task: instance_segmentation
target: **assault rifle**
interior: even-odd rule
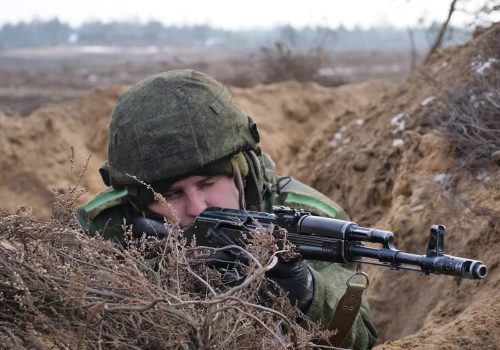
[[[236,243],[244,246],[246,234],[259,227],[272,231],[276,237],[282,237],[284,230],[288,240],[296,246],[296,250],[305,259],[328,261],[338,263],[363,263],[384,266],[395,270],[402,269],[419,271],[427,276],[431,273],[449,275],[472,279],[483,279],[487,274],[487,267],[480,261],[448,255],[444,254],[444,237],[446,229],[443,225],[432,225],[426,255],[418,255],[404,252],[394,247],[394,233],[373,228],[362,227],[353,222],[316,216],[304,211],[282,207],[274,207],[273,213],[217,208],[206,208],[184,232],[189,241],[195,237],[198,245],[203,246],[221,247]],[[146,219],[134,223],[133,231],[151,233],[152,229],[159,237],[167,235],[162,223]],[[380,244],[379,248],[365,246],[364,242]]]

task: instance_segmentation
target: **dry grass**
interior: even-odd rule
[[[492,162],[493,153],[500,150],[500,70],[490,76],[476,79],[471,83],[448,91],[444,94],[443,105],[432,118],[434,126],[441,127],[454,144],[456,160],[460,166],[473,170]]]
[[[317,325],[309,321],[282,295],[266,297],[268,282],[264,275],[272,259],[268,250],[278,253],[278,246],[288,252],[291,248],[277,243],[270,233],[258,228],[249,239],[252,254],[248,254],[243,267],[239,271],[245,278],[237,283],[229,283],[219,271],[208,267],[206,262],[217,249],[207,247],[188,246],[178,229],[169,228],[169,237],[163,240],[150,239],[126,249],[96,237],[89,237],[74,227],[72,222],[75,196],[82,192],[72,185],[66,196],[58,196],[53,220],[45,222],[34,218],[28,209],[13,215],[0,212],[0,343],[3,349],[277,349],[299,349],[314,348],[317,341],[327,339],[333,332],[321,331]],[[300,318],[304,328],[297,323]]]
[[[55,199],[52,206],[52,219],[56,222],[74,229],[78,229],[78,227],[75,213],[77,207],[78,199],[87,192],[86,188],[81,186],[82,181],[87,170],[90,159],[90,156],[86,159],[82,168],[77,177],[76,182],[74,182],[75,156],[75,152],[73,147],[71,147],[70,168],[70,172],[67,186],[67,190],[63,192],[53,191]]]
[[[308,81],[314,81],[327,86],[337,86],[346,83],[339,78],[331,77],[327,78],[319,75],[319,70],[332,61],[332,57],[330,52],[320,45],[307,50],[301,50],[290,46],[282,42],[276,42],[273,47],[261,47],[259,66],[262,76],[263,83],[271,83],[289,80],[296,80],[301,82]]]

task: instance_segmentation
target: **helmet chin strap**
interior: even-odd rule
[[[257,156],[253,150],[247,150],[242,152],[245,157],[248,168],[249,169],[245,184],[245,199],[248,210],[252,210],[261,211],[264,209],[262,191],[263,185],[260,167],[260,162]]]
[[[245,196],[245,188],[242,174],[241,174],[239,165],[237,160],[235,156],[231,159],[231,163],[233,170],[233,179],[238,191],[239,195],[239,205],[240,209],[246,209]]]

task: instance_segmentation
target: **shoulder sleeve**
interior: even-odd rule
[[[348,220],[348,216],[341,207],[341,206],[323,194],[309,186],[306,185],[292,177],[278,177],[276,186],[278,194],[277,204],[293,208],[302,209],[316,215],[344,220]]]
[[[85,232],[91,235],[99,234],[105,238],[119,243],[123,243],[123,226],[125,221],[129,217],[130,213],[133,209],[126,199],[127,194],[127,190],[114,190],[110,186],[77,210],[77,219],[79,224]]]
[[[320,323],[322,329],[326,329],[330,324],[339,301],[346,289],[346,280],[353,271],[343,265],[317,261],[308,261],[307,265],[313,276],[314,282],[314,293],[313,300],[307,312],[307,316],[314,321]],[[363,297],[362,305],[350,331],[343,343],[342,347],[357,349],[371,349],[376,343],[378,339],[378,335],[373,322],[368,304],[365,297]]]
[[[356,267],[352,264],[341,264],[310,260],[306,262],[313,276],[314,284],[314,293],[313,300],[307,312],[307,316],[316,322],[320,322],[322,329],[328,328],[335,312],[338,303],[346,290],[346,281]],[[316,215],[343,220],[350,220],[341,206],[318,191],[291,177],[278,177],[276,186],[278,194],[277,204],[298,209],[302,209]],[[373,323],[367,301],[364,297],[362,305],[353,325],[342,346],[355,349],[369,349],[373,347],[379,338]]]

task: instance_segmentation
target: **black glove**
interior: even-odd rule
[[[296,304],[301,311],[305,313],[313,300],[314,288],[313,276],[307,267],[304,261],[298,260],[285,261],[281,255],[278,255],[278,262],[271,270],[266,273],[266,276],[273,281],[286,292],[289,299],[293,306]],[[271,287],[270,289],[272,293],[276,294],[277,291]]]
[[[212,245],[216,247],[238,246],[244,249],[228,248],[217,251],[208,258],[206,263],[209,267],[217,269],[222,275],[222,281],[230,286],[239,284],[243,282],[245,278],[245,276],[242,272],[244,266],[248,265],[249,259],[248,254],[246,251],[246,243],[240,239],[236,239],[222,230],[209,229],[206,236],[207,241]]]
[[[206,262],[207,266],[217,269],[222,274],[222,280],[225,284],[232,285],[237,285],[243,282],[245,278],[244,274],[242,272],[242,267],[248,263],[248,258],[246,253],[237,249],[227,249],[218,251],[209,257]]]

